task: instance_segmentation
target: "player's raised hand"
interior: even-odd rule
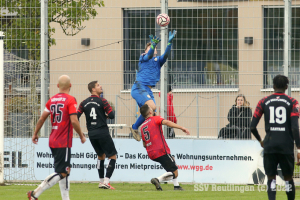
[[[86,142],[86,138],[83,132],[81,137],[80,137],[82,145],[83,144]]]
[[[190,135],[190,134],[189,130],[184,127],[183,126],[182,130],[185,134],[186,132],[186,135]]]
[[[151,35],[149,35],[150,40],[153,47],[157,47],[156,46],[161,40],[159,37]]]
[[[35,133],[32,137],[32,142],[35,144],[39,143],[38,142],[38,138],[39,139],[38,135],[35,135]]]
[[[298,153],[297,156],[297,161],[296,165],[300,166],[300,153]]]
[[[172,43],[172,40],[175,38],[177,31],[175,30],[172,31],[174,32],[170,31],[169,34],[169,38],[168,43]]]

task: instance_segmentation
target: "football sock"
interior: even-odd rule
[[[103,182],[104,174],[104,160],[99,160],[98,158],[97,163],[97,167],[100,180],[100,182],[104,183]],[[101,180],[102,178],[102,181]]]
[[[276,198],[276,179],[271,179],[273,180],[268,180],[267,184],[268,188],[268,189],[267,191],[269,200],[275,200]]]
[[[290,181],[285,181],[286,183],[286,192],[288,199],[289,200],[294,200],[295,198],[295,188],[294,181],[292,180]]]
[[[108,184],[110,180],[110,178],[105,177],[104,180],[103,184],[104,182],[104,184]]]
[[[67,175],[66,177],[60,180],[59,183],[60,190],[61,192],[62,200],[70,200],[69,196],[70,184],[70,183]]]
[[[145,121],[145,118],[141,115],[140,115],[135,123],[135,124],[132,125],[132,128],[135,130],[137,130],[141,124]]]
[[[116,160],[114,159],[110,159],[109,163],[107,167],[106,175],[107,176],[105,177],[110,179],[112,175],[115,168],[115,166]],[[104,181],[105,183],[105,180]]]
[[[53,173],[47,177],[46,178],[34,191],[33,193],[35,198],[37,198],[46,190],[52,187],[53,186],[59,181],[63,178],[61,174],[54,172],[56,173]]]
[[[179,184],[177,178],[176,178],[172,180],[175,188],[175,186],[179,186]]]
[[[165,182],[169,181],[173,179],[173,173],[171,172],[167,172],[162,175],[156,178],[160,181],[158,182]]]

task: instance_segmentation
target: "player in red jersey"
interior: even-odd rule
[[[49,146],[52,152],[54,159],[54,164],[55,172],[50,175],[33,191],[29,191],[27,194],[28,200],[37,200],[40,195],[46,190],[52,187],[58,182],[60,187],[62,199],[65,200],[69,200],[69,196],[70,184],[68,180],[68,177],[70,173],[70,160],[72,143],[73,131],[73,127],[79,135],[82,143],[86,142],[86,138],[81,130],[79,122],[77,118],[77,105],[76,100],[73,96],[69,95],[71,85],[69,76],[63,74],[59,79],[57,85],[59,89],[59,93],[50,98],[46,105],[45,109],[37,123],[35,131],[32,137],[32,142],[37,145],[38,139],[38,133],[48,116],[51,115],[52,130],[49,139]]]
[[[185,128],[163,118],[159,116],[153,116],[154,112],[146,103],[140,109],[141,114],[145,119],[144,123],[141,126],[141,133],[143,142],[143,146],[146,148],[149,158],[154,161],[160,163],[167,172],[160,176],[156,178],[151,178],[151,183],[155,185],[157,190],[162,190],[161,185],[160,187],[160,182],[164,182],[172,180],[174,185],[174,190],[184,190],[180,186],[177,179],[178,173],[178,169],[175,162],[174,157],[171,156],[169,148],[165,140],[162,129],[162,125],[167,125],[168,127],[180,129],[188,135],[190,135],[189,130]]]

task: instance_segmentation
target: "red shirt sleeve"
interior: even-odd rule
[[[82,104],[84,103],[82,101],[78,108],[77,112],[79,112],[81,114],[84,112]]]
[[[69,115],[76,114],[77,114],[77,102],[75,98],[73,97],[71,98],[70,99],[68,103],[68,109]]]
[[[154,116],[154,118],[153,118],[155,123],[158,125],[161,125],[163,120],[165,119],[160,116]]]
[[[104,105],[104,109],[107,115],[108,114],[112,112],[112,109],[110,105],[106,99],[104,98],[102,98],[102,101]]]
[[[264,112],[263,109],[262,105],[265,99],[263,99],[259,101],[255,110],[253,117],[258,118],[256,119],[260,119],[262,116]]]
[[[46,104],[45,107],[45,111],[50,112],[50,107],[51,99],[49,99]]]
[[[293,103],[292,112],[291,113],[291,117],[295,117],[293,116],[298,117],[299,117],[299,104],[297,100],[294,100]]]

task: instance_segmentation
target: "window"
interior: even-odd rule
[[[284,54],[284,8],[265,8],[264,11],[264,88],[272,88],[273,84],[272,81],[274,77],[278,74],[283,74]],[[300,25],[300,8],[292,8],[292,19],[291,52],[291,65],[289,68],[290,79],[290,83],[291,87],[299,87],[300,83],[300,60],[300,31],[299,33]]]
[[[177,30],[176,40],[174,40],[172,49],[168,64],[168,82],[175,88],[227,88],[238,87],[238,10],[235,8],[225,8],[223,9],[169,9],[169,15],[172,22],[168,25],[169,30]],[[138,70],[138,61],[140,54],[144,52],[145,45],[149,40],[148,35],[153,34],[160,35],[160,27],[156,24],[155,20],[160,11],[158,10],[124,10],[124,89],[130,89],[135,79],[136,70]],[[158,49],[158,56],[162,53],[159,44]],[[160,88],[158,83],[157,88]]]

